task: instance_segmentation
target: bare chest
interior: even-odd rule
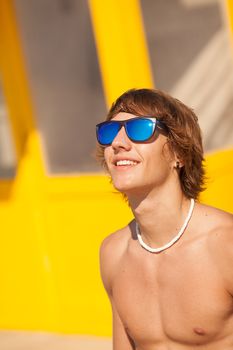
[[[130,336],[138,343],[148,342],[152,344],[159,343],[167,339],[176,343],[193,345],[198,344],[206,344],[221,336],[226,328],[226,334],[233,325],[231,318],[232,306],[232,300],[225,290],[220,274],[209,257],[200,251],[196,250],[182,256],[178,256],[165,253],[162,258],[154,256],[140,260],[136,260],[128,255],[122,263],[113,283],[113,295],[116,306],[122,320]]]

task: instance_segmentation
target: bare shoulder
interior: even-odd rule
[[[218,254],[222,259],[222,254],[228,254],[228,251],[233,253],[233,216],[232,214],[217,208],[202,204],[197,203],[196,207],[195,228],[198,232],[202,233],[202,236],[206,238],[210,252],[218,258]]]
[[[220,248],[220,251],[224,253],[226,258],[228,256],[228,252],[232,257],[232,264],[233,262],[233,216],[232,214],[216,208],[209,207],[208,211],[211,219],[211,229],[209,232],[209,239],[216,245],[215,248],[217,252]]]
[[[131,235],[129,225],[127,225],[106,237],[103,241],[100,248],[100,253],[101,257],[106,258],[110,255],[111,257],[115,256],[115,259],[119,258],[123,253],[126,248]]]
[[[202,206],[203,211],[205,219],[203,219],[203,224],[205,228],[205,222],[208,228],[207,233],[207,244],[210,255],[218,269],[224,281],[227,290],[233,295],[233,268],[232,270],[233,262],[233,216],[232,214],[216,208],[208,206]]]
[[[227,250],[228,251],[233,253],[233,215],[230,213],[214,208],[213,207],[215,217],[213,230],[212,231],[213,236],[215,236],[216,242],[220,248],[225,248],[221,250],[227,253]],[[233,259],[233,254],[232,257]]]
[[[129,226],[129,224],[106,237],[103,241],[100,248],[100,264],[101,274],[104,285],[106,289],[109,294],[111,293],[111,285],[112,279],[115,273],[119,267],[120,262],[124,255],[127,249],[129,241],[131,237],[131,232]]]
[[[233,214],[214,207],[198,203],[197,206],[197,219],[199,223],[202,227],[205,227],[207,232],[219,231],[221,232],[230,233],[233,228]]]

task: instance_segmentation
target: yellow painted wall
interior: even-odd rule
[[[0,260],[0,329],[23,329],[46,330],[85,334],[111,335],[111,317],[109,304],[100,280],[98,262],[98,252],[100,243],[105,236],[127,223],[133,216],[119,194],[114,193],[107,178],[103,175],[88,174],[69,177],[48,177],[45,172],[39,134],[34,125],[34,113],[14,12],[11,0],[0,0],[0,24],[1,48],[6,55],[1,55],[0,66],[4,91],[9,110],[18,159],[17,176],[12,181],[0,181],[0,215],[1,229]],[[120,62],[114,59],[110,65],[111,54],[108,50],[110,43],[106,42],[104,47],[99,46],[104,38],[104,29],[99,27],[101,21],[104,27],[103,15],[109,17],[113,10],[120,17],[125,1],[118,1],[119,8],[113,0],[101,1],[103,11],[96,7],[98,1],[90,1],[90,6],[102,70],[106,100],[110,103],[121,91],[135,85],[135,74],[138,73],[137,86],[152,86],[149,63],[140,16],[140,8],[137,1],[130,0],[133,16],[128,28],[124,26],[125,31],[131,30],[136,26],[139,39],[132,48],[134,57],[138,55],[141,65],[141,72],[131,66],[131,60]],[[212,204],[233,212],[232,190],[233,151],[229,150],[207,157],[207,166],[210,178],[209,187],[202,198],[207,203]],[[114,22],[116,27],[112,28],[116,46],[124,39],[116,34],[117,22]],[[126,75],[131,68],[134,73]],[[124,70],[125,76],[119,75]],[[141,58],[139,51],[143,51]]]
[[[207,204],[220,208],[229,212],[233,213],[233,187],[232,183],[233,177],[233,148],[228,150],[220,150],[207,155],[206,156],[206,160],[207,182],[206,180],[207,187],[206,191],[201,195],[200,200]]]

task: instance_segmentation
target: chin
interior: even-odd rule
[[[112,179],[112,183],[115,189],[121,192],[128,188],[130,188],[132,186],[132,182],[130,181],[125,180],[127,179],[117,179],[113,177]]]
[[[120,192],[125,193],[125,191],[129,190],[132,186],[122,183],[114,182],[114,181],[112,182],[115,189]]]
[[[115,180],[113,179],[112,183],[115,189],[120,192],[126,195],[130,194],[128,193],[136,192],[143,186],[135,183],[137,182],[130,180],[132,181],[125,181]]]

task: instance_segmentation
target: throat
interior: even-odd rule
[[[177,234],[168,242],[162,246],[157,248],[153,248],[151,247],[143,241],[139,226],[137,222],[136,223],[136,232],[138,240],[141,246],[146,250],[152,253],[160,253],[160,252],[169,248],[180,239],[180,238],[184,232],[191,218],[194,207],[195,202],[194,199],[191,199],[190,201],[190,205],[188,213],[182,226]]]

